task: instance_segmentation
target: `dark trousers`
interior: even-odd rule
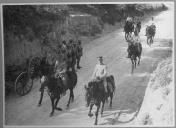
[[[81,57],[82,56],[78,57],[77,58],[77,68],[80,67],[80,63],[79,65]]]

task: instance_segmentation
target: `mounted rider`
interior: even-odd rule
[[[107,64],[106,66],[103,62],[103,57],[101,56],[99,57],[98,58],[99,61],[98,64],[96,64],[92,77],[92,80],[95,81],[103,80],[103,83],[106,94],[107,94],[108,90],[107,92],[107,79],[106,81],[107,75]]]
[[[149,25],[147,25],[146,30],[146,36],[152,35],[152,38],[154,38],[156,31],[156,27],[154,22],[154,18],[152,16],[152,19],[149,23]]]
[[[139,35],[134,34],[130,39],[128,42],[128,49],[127,50],[128,54],[127,58],[131,58],[131,56],[135,49],[135,44],[140,43],[141,43],[141,39],[140,39]]]
[[[60,64],[58,60],[56,60],[55,67],[54,66],[55,70],[55,75],[54,73],[55,78],[59,78],[63,81],[61,81],[62,85],[61,84],[63,91],[63,95],[67,94],[66,93],[66,87],[65,87],[67,84],[67,76],[68,78],[66,71],[67,73],[67,64],[65,59],[63,59],[63,60]]]
[[[131,34],[134,30],[134,25],[133,18],[131,17],[127,17],[127,20],[126,18],[124,29],[125,33],[130,33]]]

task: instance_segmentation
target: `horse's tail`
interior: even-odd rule
[[[115,84],[115,80],[113,75],[110,75],[109,78],[110,78],[110,82],[111,82],[113,90],[112,88],[113,91],[113,94],[115,94],[115,88],[116,90]]]

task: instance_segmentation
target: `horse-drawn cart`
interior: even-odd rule
[[[33,81],[35,77],[36,78],[38,74],[35,73],[38,72],[39,65],[41,61],[42,60],[38,57],[35,57],[33,58],[29,61],[28,61],[26,65],[27,65],[26,67],[22,68],[19,66],[10,66],[6,68],[5,75],[5,87],[7,94],[10,88],[14,88],[15,91],[18,95],[23,96],[27,94],[31,91],[33,85]]]

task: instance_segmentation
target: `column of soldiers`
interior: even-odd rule
[[[75,67],[76,65],[77,69],[80,69],[81,68],[79,63],[80,63],[81,56],[83,55],[83,50],[82,45],[80,40],[76,41],[78,42],[72,40],[71,38],[67,43],[65,40],[63,40],[61,46],[59,43],[58,49],[59,47],[58,51],[60,55],[61,53],[62,62],[63,62],[62,64],[58,64],[58,61],[56,61],[55,67],[57,70],[58,65],[59,67],[59,71],[60,73],[70,70],[75,71]]]

